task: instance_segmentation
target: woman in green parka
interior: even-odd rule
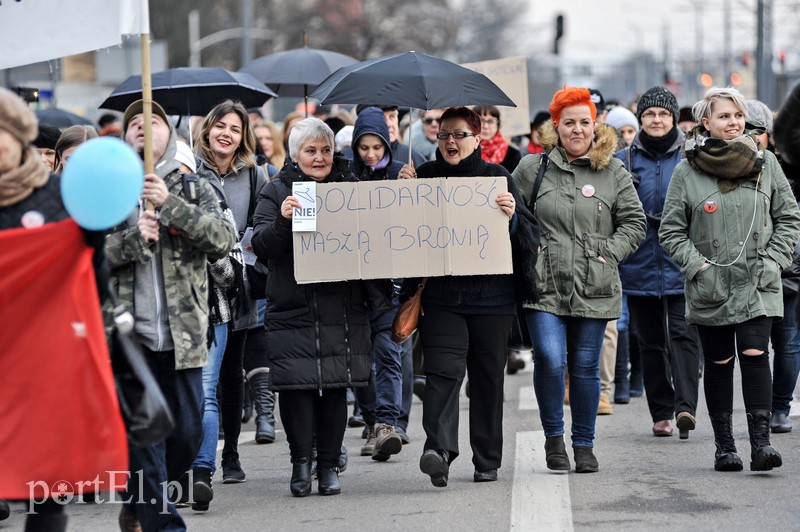
[[[705,357],[704,392],[715,436],[715,471],[741,471],[743,467],[732,434],[733,384],[734,360],[738,356],[741,367],[742,387],[751,445],[751,471],[766,471],[782,465],[782,456],[770,445],[769,434],[772,383],[768,353],[771,324],[784,315],[780,271],[790,265],[792,251],[800,235],[800,214],[789,184],[774,155],[755,139],[763,131],[746,124],[747,110],[745,98],[733,88],[711,88],[692,110],[698,125],[687,134],[684,146],[685,159],[675,169],[667,193],[659,235],[660,242],[685,274],[686,316],[688,322],[697,325]]]
[[[630,176],[619,159],[613,158],[617,144],[617,136],[612,127],[595,123],[596,109],[588,89],[569,87],[555,93],[549,109],[553,121],[543,125],[541,139],[548,154],[525,156],[512,175],[526,203],[536,215],[540,225],[541,247],[536,267],[537,288],[541,298],[534,304],[525,307],[534,353],[534,386],[546,439],[545,446],[547,468],[554,470],[569,470],[571,466],[564,444],[564,426],[565,364],[569,370],[572,437],[576,473],[586,473],[599,471],[598,462],[592,451],[600,391],[599,360],[607,321],[620,317],[622,293],[618,264],[635,250],[645,237],[647,221]],[[546,164],[537,193],[533,193],[541,164]]]

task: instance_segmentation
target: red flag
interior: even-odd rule
[[[82,232],[72,219],[32,229],[21,228],[0,231],[0,368],[0,491],[0,499],[38,499],[55,494],[66,495],[79,491],[78,482],[88,482],[86,491],[118,490],[124,486],[124,477],[119,473],[128,469],[126,433],[119,410],[92,263],[92,250],[84,242]]]

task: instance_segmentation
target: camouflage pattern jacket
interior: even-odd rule
[[[198,201],[196,205],[184,199],[182,173],[173,170],[163,178],[170,193],[160,210],[161,231],[159,241],[170,331],[175,350],[176,370],[196,368],[206,365],[208,354],[206,339],[208,324],[208,295],[207,258],[214,260],[225,256],[237,241],[236,229],[223,216],[216,193],[205,179],[199,181]],[[135,263],[145,263],[155,256],[156,244],[147,242],[143,239],[136,223],[127,222],[118,227],[106,237],[106,252],[112,268],[112,284],[118,293],[120,302],[130,309],[134,309]]]

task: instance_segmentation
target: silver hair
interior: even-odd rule
[[[736,107],[744,114],[746,119],[748,116],[748,111],[745,98],[737,89],[730,87],[711,87],[705,94],[703,98],[692,106],[692,113],[696,122],[701,122],[703,118],[711,118],[713,103],[721,99],[726,99],[731,100]]]
[[[292,160],[296,160],[303,145],[310,141],[319,140],[326,140],[333,151],[335,144],[334,138],[334,134],[330,127],[321,120],[314,117],[310,117],[297,122],[292,128],[288,139],[289,154]]]

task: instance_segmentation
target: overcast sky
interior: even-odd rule
[[[755,50],[756,34],[756,0],[531,0],[528,17],[531,31],[528,37],[531,45],[549,52],[552,47],[556,15],[561,12],[565,17],[565,35],[561,42],[562,58],[569,62],[612,62],[624,57],[640,47],[652,53],[659,59],[663,57],[665,31],[669,38],[669,52],[671,59],[696,57],[696,24],[699,5],[703,32],[702,49],[706,58],[720,54],[724,49],[724,5],[730,5],[732,36],[732,49],[734,56],[743,50]],[[774,49],[785,49],[789,55],[787,62],[797,60],[797,35],[800,30],[800,0],[773,0]]]

